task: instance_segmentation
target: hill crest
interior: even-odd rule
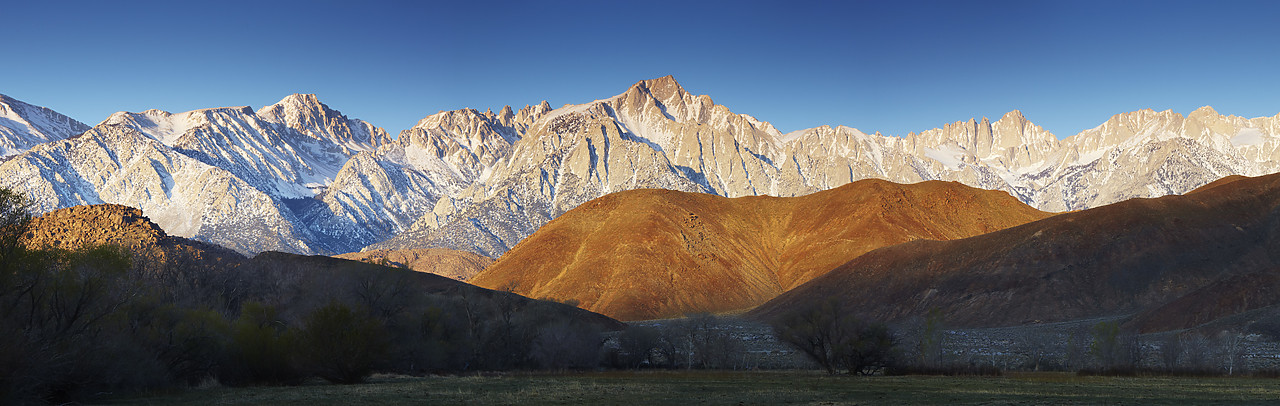
[[[976,189],[953,182],[936,181],[905,185],[879,180],[862,180],[830,190],[794,198],[762,197],[725,198],[708,194],[655,189],[640,189],[615,193],[589,201],[549,222],[471,280],[474,284],[495,289],[509,289],[526,296],[579,301],[583,308],[621,319],[645,319],[678,316],[692,312],[721,312],[753,307],[871,249],[913,240],[960,238],[988,232],[1050,216],[1025,205],[1004,192]]]

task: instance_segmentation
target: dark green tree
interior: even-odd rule
[[[337,302],[331,302],[308,315],[299,334],[298,343],[301,363],[307,370],[324,379],[334,383],[347,384],[363,382],[372,372],[374,367],[385,360],[388,350],[387,334],[384,326],[374,318],[355,312],[345,305]]]
[[[845,313],[844,307],[837,301],[833,299],[794,312],[779,319],[774,325],[775,333],[780,340],[789,344],[806,355],[830,374],[835,375],[841,368],[851,374],[872,374],[890,365],[896,350],[896,343],[887,327],[880,323],[865,322]]]

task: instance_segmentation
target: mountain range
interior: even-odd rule
[[[306,254],[382,249],[451,248],[497,258],[551,220],[592,199],[617,191],[655,188],[730,197],[807,195],[871,177],[905,184],[942,179],[984,189],[1004,191],[1037,209],[1054,212],[1086,209],[1130,199],[1184,193],[1227,175],[1256,176],[1280,170],[1280,116],[1248,119],[1221,115],[1206,106],[1187,115],[1147,110],[1118,114],[1097,127],[1060,140],[1014,110],[995,121],[970,119],[902,137],[868,134],[853,128],[825,126],[783,134],[766,121],[733,112],[704,95],[690,95],[670,76],[639,82],[617,96],[554,109],[546,102],[516,110],[506,106],[498,112],[463,109],[432,114],[394,138],[377,126],[341,115],[311,95],[293,95],[256,111],[246,107],[214,108],[174,114],[153,109],[139,113],[117,113],[91,128],[50,111],[4,97],[3,144],[9,157],[0,163],[0,185],[28,193],[42,212],[83,204],[114,203],[140,208],[171,234],[222,245],[246,254],[272,250]]]

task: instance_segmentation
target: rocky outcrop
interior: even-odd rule
[[[23,242],[30,248],[35,249],[46,247],[66,249],[74,249],[86,246],[112,244],[133,249],[158,245],[169,236],[159,227],[144,216],[142,210],[126,206],[110,204],[78,206],[52,211],[34,219]]]
[[[100,204],[69,207],[51,211],[33,219],[23,239],[23,244],[30,249],[48,249],[76,250],[100,246],[117,246],[129,252],[135,269],[143,269],[152,273],[183,268],[181,272],[199,273],[195,269],[204,269],[214,272],[225,272],[239,266],[246,258],[232,250],[212,244],[169,235],[158,225],[154,223],[139,209],[115,204]]]

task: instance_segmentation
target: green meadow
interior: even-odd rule
[[[874,376],[830,376],[816,372],[641,371],[552,374],[510,374],[494,376],[407,377],[395,376],[375,376],[369,383],[356,385],[331,385],[318,382],[302,386],[229,388],[217,386],[136,397],[110,399],[110,405],[298,405],[355,404],[512,405],[635,404],[656,405],[740,405],[767,404],[842,405],[865,404],[1011,404],[1024,405],[1053,404],[1274,404],[1280,400],[1280,380],[1256,378],[1102,377],[1084,377],[1069,373],[1012,373],[1002,377]]]

